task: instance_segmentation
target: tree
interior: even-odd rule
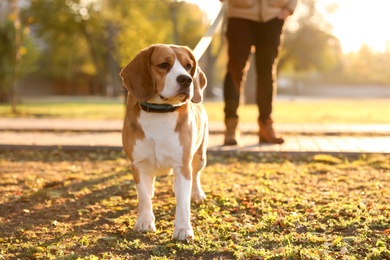
[[[363,45],[357,53],[352,53],[346,54],[343,64],[343,70],[341,71],[342,75],[337,75],[342,79],[343,79],[349,83],[356,84],[375,84],[390,85],[390,74],[386,72],[390,66],[390,52],[381,53],[375,52],[368,47],[367,45]]]
[[[13,22],[8,18],[0,24],[0,102],[4,102],[8,101],[10,97],[9,92],[13,84],[13,78],[15,66],[14,62],[15,58],[15,42],[14,38],[15,32],[15,28]]]
[[[115,22],[120,32],[116,42],[118,59],[123,67],[131,59],[142,49],[154,43],[161,43],[185,45],[193,49],[207,28],[207,22],[204,18],[204,15],[196,5],[181,1],[163,0],[165,1],[129,1],[129,8],[121,11],[121,15],[116,17]],[[111,6],[114,9],[118,8],[123,9],[123,7]],[[117,14],[115,10],[110,15]],[[143,37],[139,37],[141,33]]]
[[[390,79],[389,74],[384,71],[384,68],[388,68],[390,64],[390,52],[378,53],[363,45],[357,53],[350,53],[346,54],[342,53],[339,40],[331,34],[332,29],[331,25],[325,21],[322,15],[317,11],[316,4],[318,2],[311,0],[302,0],[302,4],[304,8],[303,14],[297,19],[296,26],[292,26],[286,34],[284,46],[279,64],[279,69],[286,71],[294,71],[295,75],[310,72],[319,72],[321,82],[351,84],[390,84]],[[337,11],[337,0],[334,4],[330,4],[327,8],[329,12]]]
[[[12,106],[12,111],[16,114],[16,103],[17,99],[16,94],[16,86],[20,77],[34,69],[33,63],[35,62],[37,54],[36,50],[29,36],[29,32],[27,24],[20,21],[19,16],[19,8],[18,1],[14,0],[10,0],[1,3],[3,9],[1,15],[4,16],[0,20],[0,102],[6,102],[10,101]]]
[[[95,85],[91,92],[106,94],[108,65],[107,58],[108,54],[106,46],[107,40],[104,29],[100,24],[99,15],[92,2],[85,5],[70,1],[61,1],[42,0],[38,1],[33,1],[29,7],[24,13],[25,17],[32,17],[35,35],[42,41],[42,50],[45,55],[42,55],[40,61],[41,74],[48,77],[71,81],[75,75],[80,74],[94,75],[99,83]]]
[[[142,49],[154,43],[174,43],[192,46],[196,40],[200,38],[205,26],[202,18],[202,14],[196,5],[173,1],[123,0],[78,1],[74,0],[61,1],[43,0],[34,0],[24,15],[34,17],[34,26],[37,36],[44,41],[44,54],[40,61],[40,66],[45,68],[45,74],[54,77],[69,80],[79,73],[91,75],[96,78],[101,88],[93,90],[93,93],[106,94],[110,93],[117,94],[120,90],[119,69],[127,63]]]
[[[316,5],[316,1],[312,0],[303,0],[302,3],[304,11],[302,15],[297,19],[296,26],[291,29],[286,31],[284,42],[284,46],[280,57],[279,66],[279,70],[290,70],[303,72],[314,71],[329,71],[340,65],[341,59],[341,50],[339,40],[330,33],[331,27],[317,10]]]

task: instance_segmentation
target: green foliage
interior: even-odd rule
[[[93,74],[99,72],[105,68],[103,59],[106,54],[105,41],[99,20],[93,5],[81,6],[72,1],[57,1],[43,0],[41,1],[32,1],[30,7],[23,12],[24,17],[30,17],[37,37],[44,43],[44,47],[40,61],[40,72],[55,78],[70,78],[78,73]],[[85,14],[82,17],[81,13]]]
[[[116,42],[117,47],[117,58],[121,66],[125,66],[140,50],[154,43],[172,43],[172,27],[171,25],[167,7],[163,1],[126,1],[125,3],[126,7],[124,8],[123,0],[118,2],[111,3],[113,9],[111,14],[107,15],[115,15],[116,10],[120,10],[120,16],[115,17],[115,23],[119,30]]]
[[[358,53],[351,53],[347,54],[344,61],[343,72],[346,78],[349,82],[361,84],[363,83],[390,84],[390,74],[384,72],[384,68],[385,69],[390,67],[390,51],[383,53],[377,53],[373,51],[366,46],[362,46]]]
[[[23,13],[24,17],[31,17],[35,31],[40,40],[44,43],[44,49],[39,63],[41,73],[52,78],[58,78],[69,81],[77,75],[90,75],[97,79],[101,88],[97,93],[105,94],[105,86],[112,82],[118,81],[119,69],[132,59],[140,50],[154,43],[174,43],[172,22],[169,7],[177,3],[173,1],[152,1],[144,0],[134,1],[130,0],[122,1],[81,1],[71,0],[63,1],[41,0],[34,0],[31,4]],[[179,44],[194,46],[194,42],[201,37],[205,25],[200,11],[197,6],[178,1],[177,18],[181,25],[178,29],[179,39]]]
[[[326,72],[335,69],[336,65],[339,65],[341,59],[338,45],[336,44],[338,40],[328,33],[319,29],[317,26],[307,24],[305,25],[301,25],[297,31],[286,35],[286,42],[284,58],[290,58],[285,65],[292,67],[293,71],[315,71]]]
[[[22,34],[22,44],[19,50],[19,53],[21,58],[19,66],[20,67],[19,69],[20,77],[22,77],[31,73],[35,72],[37,68],[37,64],[36,63],[39,57],[39,52],[38,48],[34,42],[32,36],[31,38],[30,30],[28,26],[27,26],[23,29]]]
[[[197,5],[193,4],[182,4],[186,2],[181,2],[182,6],[178,14],[179,15],[178,20],[179,41],[175,44],[185,45],[193,49],[206,31],[209,25],[205,14],[199,9]]]
[[[130,1],[110,2],[109,9],[105,9],[104,14],[110,19],[114,19],[115,24],[119,31],[116,42],[117,50],[117,59],[122,66],[126,65],[140,50],[152,44],[158,43],[186,45],[193,49],[207,28],[207,24],[204,19],[204,15],[196,5],[183,2],[177,2],[168,0],[164,1],[148,1],[142,0],[140,1]],[[178,34],[175,38],[175,33]]]
[[[0,24],[0,102],[5,101],[9,98],[9,92],[13,84],[21,77],[35,70],[35,62],[36,62],[38,53],[36,47],[33,43],[30,36],[28,27],[24,25],[20,28],[15,28],[14,23],[15,16],[10,15],[3,24]],[[20,43],[16,43],[16,38],[17,34],[20,39]]]
[[[1,93],[6,94],[12,83],[14,71],[15,50],[14,43],[14,36],[15,32],[13,24],[9,19],[4,24],[0,25],[0,84],[0,101],[5,97],[1,98]]]
[[[297,19],[297,28],[286,31],[284,46],[282,51],[279,65],[281,69],[301,72],[299,71],[308,72],[312,71],[327,72],[335,69],[340,65],[341,59],[341,52],[338,40],[330,32],[330,25],[326,22],[321,14],[316,10],[316,2],[311,0],[306,0],[301,3],[304,7],[305,12]]]

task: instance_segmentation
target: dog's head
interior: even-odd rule
[[[206,86],[207,81],[203,72],[199,67],[197,61],[189,48],[183,46],[156,44],[142,50],[120,73],[125,86],[138,102],[148,101],[152,103],[166,103],[174,105],[180,103],[190,100],[195,103],[200,103],[203,99],[203,91]]]

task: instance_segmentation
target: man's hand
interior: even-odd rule
[[[284,20],[292,14],[292,11],[291,10],[287,8],[283,8],[279,14],[278,14],[277,18],[281,20]]]

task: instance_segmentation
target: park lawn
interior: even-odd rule
[[[339,123],[374,124],[390,124],[390,102],[386,99],[281,99],[277,99],[274,104],[274,111],[273,115],[274,119],[277,123],[328,123],[335,124]],[[25,117],[48,118],[73,118],[96,119],[122,119],[124,115],[124,109],[123,100],[118,98],[109,100],[105,102],[99,102],[80,99],[76,101],[54,102],[29,102],[23,103],[18,106],[18,114],[12,114],[9,105],[0,104],[0,117]],[[204,102],[210,121],[223,121],[223,103],[220,101],[208,101]],[[240,107],[239,111],[241,122],[256,122],[258,115],[257,107],[254,105],[246,105]]]
[[[136,220],[137,204],[135,184],[129,171],[129,162],[121,152],[108,151],[88,152],[53,151],[14,151],[0,152],[0,259],[379,259],[390,259],[390,155],[363,155],[359,158],[327,155],[301,156],[288,156],[281,154],[262,154],[208,155],[208,164],[202,175],[202,183],[208,199],[202,204],[192,204],[192,222],[196,238],[192,241],[180,242],[171,239],[173,228],[175,200],[172,187],[173,176],[164,177],[157,179],[154,203],[157,233],[137,233],[132,230]]]
[[[11,106],[4,104],[0,104],[0,117],[15,117],[38,118],[71,118],[94,119],[119,119],[123,118],[125,110],[124,101],[121,99],[113,99],[101,100],[76,98],[73,100],[69,99],[49,100],[27,101],[17,105],[17,114],[11,113]]]
[[[273,118],[278,123],[324,123],[335,124],[339,123],[344,124],[390,124],[390,102],[386,99],[363,99],[361,100],[355,99],[283,99],[274,101]],[[240,117],[240,122],[253,122],[257,120],[258,114],[258,110],[256,105],[245,105],[240,107],[238,112]],[[210,120],[211,121],[223,119],[223,102],[211,102],[205,104]]]

